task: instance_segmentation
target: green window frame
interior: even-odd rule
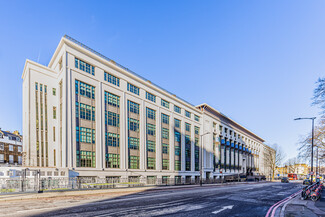
[[[110,74],[110,73],[105,72],[104,75],[104,80],[108,82],[117,86],[120,86],[120,79],[116,77],[115,76]]]
[[[152,109],[148,108],[146,108],[147,118],[149,118],[155,120],[156,118],[156,111]]]
[[[185,123],[185,130],[188,132],[190,132],[191,128],[191,124],[187,123]]]
[[[128,140],[128,148],[130,149],[139,150],[139,138],[131,137],[129,137]]]
[[[133,113],[138,114],[139,114],[139,104],[136,103],[128,100],[128,110]]]
[[[174,111],[178,113],[181,113],[181,108],[175,105],[174,106]]]
[[[163,159],[163,163],[162,168],[164,170],[169,170],[169,159]]]
[[[169,139],[169,129],[165,128],[162,128],[162,138],[165,139]]]
[[[156,126],[151,124],[147,124],[147,134],[150,135],[155,136]]]
[[[146,92],[146,99],[147,99],[153,102],[156,102],[156,96],[150,93]]]
[[[88,73],[92,75],[96,75],[95,74],[94,66],[91,65],[77,58],[75,58],[75,68],[77,68]]]
[[[154,170],[156,167],[156,159],[154,158],[148,157],[147,160],[147,169],[149,169]]]
[[[139,88],[129,83],[127,85],[127,90],[130,92],[135,93],[133,94],[139,95]]]
[[[150,152],[155,152],[156,150],[156,142],[155,141],[147,140],[147,151]]]
[[[169,116],[165,114],[161,114],[162,123],[170,125],[169,124]]]
[[[185,116],[189,118],[191,118],[191,112],[185,110]]]

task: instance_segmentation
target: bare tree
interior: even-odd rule
[[[316,105],[320,107],[322,111],[323,117],[325,116],[325,78],[319,78],[317,82],[316,83],[317,86],[316,87],[314,90],[314,92],[312,100],[313,100],[312,105]]]
[[[268,170],[270,173],[272,177],[273,180],[274,178],[277,167],[281,166],[282,163],[285,156],[281,148],[281,147],[276,144],[275,144],[270,147],[272,148],[267,148],[265,152],[264,153],[264,158],[265,166]]]

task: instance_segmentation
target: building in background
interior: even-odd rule
[[[23,153],[22,146],[22,137],[17,130],[12,133],[8,131],[1,130],[1,127],[0,130],[0,165],[2,166],[15,165],[22,165],[22,151]]]
[[[203,149],[203,178],[213,178],[225,174],[233,174],[259,171],[263,174],[264,167],[260,153],[264,140],[206,104],[194,106],[117,63],[66,35],[61,40],[48,66],[44,66],[29,60],[26,61],[23,76],[23,120],[24,150],[26,154],[25,166],[29,167],[50,168],[66,168],[78,172],[80,176],[95,177],[146,177],[153,180],[157,178],[175,178],[198,179],[201,166],[201,145]]]

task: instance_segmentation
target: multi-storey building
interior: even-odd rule
[[[0,129],[0,165],[6,165],[4,166],[11,165],[21,165],[22,163],[22,136],[20,135],[19,134],[17,130],[12,133],[8,131],[4,131]]]
[[[250,169],[256,169],[258,164],[258,150],[263,140],[243,127],[227,118],[206,110],[204,105],[196,107],[138,75],[110,59],[65,35],[61,40],[48,66],[44,66],[29,60],[26,61],[23,76],[23,125],[24,143],[26,155],[26,166],[62,168],[68,168],[76,171],[82,176],[117,177],[136,177],[143,176],[149,179],[162,178],[186,178],[190,179],[199,176],[201,152],[201,135],[206,132],[210,132],[204,143],[204,176],[216,176],[221,174],[219,169],[224,168],[224,172],[248,172],[245,168]],[[222,134],[216,132],[217,126],[224,127],[231,132]],[[228,157],[220,159],[224,152],[229,155],[245,156],[235,161],[236,157]],[[227,145],[231,141],[238,141],[234,147]],[[204,121],[209,119],[211,127]],[[227,143],[221,142],[227,138]],[[240,168],[245,163],[245,167]]]

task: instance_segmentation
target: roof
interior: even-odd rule
[[[206,103],[204,103],[197,106],[195,107],[199,108],[203,108],[203,113],[205,110],[205,108],[208,108],[214,112],[213,116],[214,115],[216,115],[216,114],[220,116],[228,121],[242,130],[246,133],[249,134],[262,142],[262,143],[266,141],[249,130],[238,123],[214,108]]]
[[[59,51],[62,44],[61,42],[64,42],[64,40],[68,40],[68,41],[72,42],[80,47],[81,47],[101,58],[111,63],[112,63],[119,68],[135,76],[139,79],[143,80],[144,82],[148,82],[155,87],[160,89],[178,99],[193,107],[193,109],[197,109],[196,108],[194,105],[187,101],[177,96],[175,95],[177,94],[172,93],[156,84],[141,76],[130,69],[118,63],[113,60],[94,50],[86,45],[71,37],[67,35],[64,35],[61,41],[52,58],[48,66],[50,68],[54,62],[55,58]]]
[[[13,133],[12,133],[9,131],[5,131],[0,129],[0,133],[1,133],[5,136],[7,137],[10,136],[18,138],[21,138],[21,135],[17,135]]]

